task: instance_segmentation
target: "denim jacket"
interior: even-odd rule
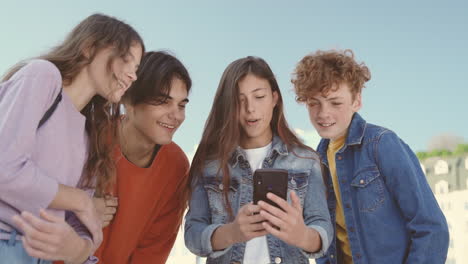
[[[271,263],[292,263],[296,264],[309,263],[308,259],[323,256],[329,246],[332,235],[332,228],[326,202],[325,190],[318,155],[306,149],[296,148],[290,151],[278,136],[274,136],[271,150],[263,162],[263,168],[276,168],[288,170],[288,202],[290,202],[289,192],[293,190],[299,195],[303,210],[303,215],[305,224],[319,233],[322,243],[322,247],[318,252],[309,253],[299,248],[290,245],[271,235],[267,235],[267,241]],[[217,227],[230,222],[227,211],[224,207],[222,192],[223,187],[221,177],[215,177],[219,167],[218,161],[211,161],[206,163],[201,180],[194,181],[194,190],[190,202],[190,207],[185,219],[185,243],[188,249],[195,254],[204,257],[208,257],[206,264],[219,263],[242,263],[246,243],[237,243],[223,250],[213,251],[210,238]],[[244,151],[238,147],[234,152],[229,162],[231,181],[229,195],[229,201],[235,217],[240,207],[252,201],[253,187],[252,179],[253,174]]]
[[[433,264],[444,263],[447,255],[449,234],[446,220],[428,184],[417,158],[409,147],[393,132],[385,128],[367,123],[357,112],[352,120],[344,146],[336,154],[336,168],[342,200],[347,232],[354,264],[375,263],[383,264],[408,263],[429,263]],[[336,199],[331,178],[327,168],[325,178],[328,194],[328,205],[331,217],[332,223],[336,223],[335,218]],[[319,259],[316,263],[337,263],[336,236],[324,258]],[[322,139],[318,147],[318,151],[326,167],[328,168],[327,151],[329,140]]]

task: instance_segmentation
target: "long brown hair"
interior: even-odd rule
[[[105,48],[112,47],[114,52],[107,64],[109,69],[114,59],[127,55],[131,46],[138,43],[144,53],[144,44],[142,39],[136,31],[129,25],[113,17],[101,14],[94,14],[81,21],[68,35],[64,41],[45,54],[36,58],[52,62],[59,70],[62,77],[63,85],[69,85],[85,66],[89,65],[93,60],[98,52]],[[96,94],[80,112],[86,117],[86,130],[89,136],[89,151],[83,177],[81,183],[82,187],[95,187],[98,195],[102,194],[115,179],[115,164],[113,160],[113,151],[117,128],[116,126],[119,115],[119,109],[117,104],[109,102],[104,98]],[[9,70],[3,79],[8,80],[16,72],[28,62],[22,61]]]
[[[283,110],[283,102],[280,90],[274,74],[266,62],[262,59],[258,57],[249,56],[237,60],[231,63],[225,70],[222,76],[214,99],[212,108],[206,122],[202,138],[192,162],[192,166],[190,172],[190,181],[192,189],[196,181],[200,180],[202,176],[202,172],[207,161],[217,160],[219,164],[217,177],[222,173],[223,193],[225,207],[232,218],[233,212],[228,199],[228,194],[230,183],[229,160],[236,148],[240,144],[241,134],[241,128],[239,124],[239,112],[240,108],[239,95],[239,83],[247,74],[252,74],[268,81],[273,92],[277,92],[278,96],[278,100],[273,112],[272,119],[270,123],[273,134],[277,134],[291,151],[294,147],[299,147],[313,150],[309,147],[303,144],[301,140],[291,131],[286,121]]]

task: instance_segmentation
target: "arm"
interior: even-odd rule
[[[218,257],[224,254],[230,249],[233,244],[245,242],[253,238],[268,234],[260,222],[266,219],[259,214],[252,214],[260,211],[259,205],[247,204],[240,208],[233,222],[225,224],[219,223],[211,224],[211,213],[208,202],[208,196],[202,184],[197,184],[193,192],[190,203],[189,211],[186,216],[184,237],[187,248],[194,254],[204,257],[208,256],[214,258]]]
[[[0,166],[0,199],[20,211],[29,211],[38,216],[40,208],[47,208],[55,196],[59,188],[57,180],[43,172],[30,158],[34,148],[38,123],[59,92],[61,85],[60,74],[53,64],[43,61],[39,61],[27,65],[9,80],[0,84],[0,111],[2,115],[0,123]]]
[[[393,132],[387,132],[382,135],[375,147],[376,160],[380,170],[384,177],[388,189],[396,202],[399,206],[406,222],[406,226],[411,240],[409,251],[406,263],[444,263],[448,249],[448,229],[446,220],[428,184],[417,158],[410,148]],[[427,252],[433,252],[429,256]]]

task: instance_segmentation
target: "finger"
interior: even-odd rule
[[[281,229],[279,230],[275,228],[270,224],[267,222],[263,222],[262,224],[265,230],[269,233],[283,240],[284,236],[282,231],[281,233]]]
[[[291,206],[283,199],[276,195],[272,193],[267,193],[267,198],[274,202],[279,206],[285,211],[287,212],[291,211]]]
[[[260,213],[267,221],[268,222],[280,228],[281,229],[285,229],[287,226],[287,222],[274,216],[266,211],[262,210]]]
[[[255,214],[251,216],[248,216],[247,219],[247,223],[252,224],[252,223],[256,223],[264,221],[266,219],[260,214]]]
[[[39,215],[44,219],[48,221],[49,222],[55,223],[59,223],[65,220],[63,220],[63,219],[50,213],[43,209],[40,209]]]
[[[268,230],[267,232],[262,226],[262,231],[258,231],[250,233],[248,237],[251,239],[254,238],[264,236],[268,234]]]
[[[40,251],[46,253],[51,253],[57,251],[57,249],[56,245],[53,244],[48,242],[39,240],[27,235],[26,235],[22,237],[23,242],[24,241],[26,241],[30,247],[38,251]]]
[[[249,204],[246,207],[246,214],[249,215],[253,215],[254,213],[258,213],[260,210],[261,209],[259,205]]]
[[[291,191],[290,194],[291,199],[292,203],[292,207],[296,209],[300,212],[302,212],[302,207],[300,202],[300,198],[298,196],[295,191]]]
[[[109,221],[109,222],[113,219],[113,215],[104,215],[102,218],[103,221]]]
[[[275,216],[281,219],[286,219],[287,217],[287,213],[284,211],[263,201],[261,201],[260,200],[259,205],[262,209]]]
[[[102,225],[104,229],[106,227],[110,224],[110,221],[104,221]]]
[[[48,259],[48,255],[44,252],[40,250],[36,249],[32,247],[24,236],[23,235],[22,240],[23,248],[25,249],[28,255],[32,257],[46,260]]]
[[[116,207],[106,207],[105,210],[104,214],[109,214],[113,215],[115,214],[117,210]]]
[[[105,200],[105,204],[106,206],[117,207],[118,205],[118,198],[116,197],[109,197],[111,198],[106,198]]]
[[[47,233],[51,233],[54,229],[54,225],[51,223],[45,220],[39,218],[24,210],[21,214],[22,218],[30,225],[35,229],[40,232]]]
[[[22,216],[18,215],[17,215],[13,217],[14,224],[15,223],[23,232],[24,236],[28,236],[32,238],[32,239],[43,240],[47,240],[43,238],[44,235],[45,234],[37,230],[25,219]]]
[[[263,225],[262,227],[262,222],[258,222],[260,223],[251,224],[247,226],[245,230],[248,232],[252,232],[263,231],[264,229]]]

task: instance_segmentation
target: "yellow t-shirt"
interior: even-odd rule
[[[346,226],[345,221],[342,204],[341,194],[338,180],[338,176],[336,172],[336,165],[335,156],[338,150],[342,148],[344,144],[346,139],[346,134],[345,136],[330,142],[327,151],[327,157],[328,159],[330,172],[333,184],[334,191],[336,196],[336,228],[337,246],[337,250],[341,251],[342,260],[340,260],[340,263],[349,264],[353,263],[349,240],[347,234]]]

